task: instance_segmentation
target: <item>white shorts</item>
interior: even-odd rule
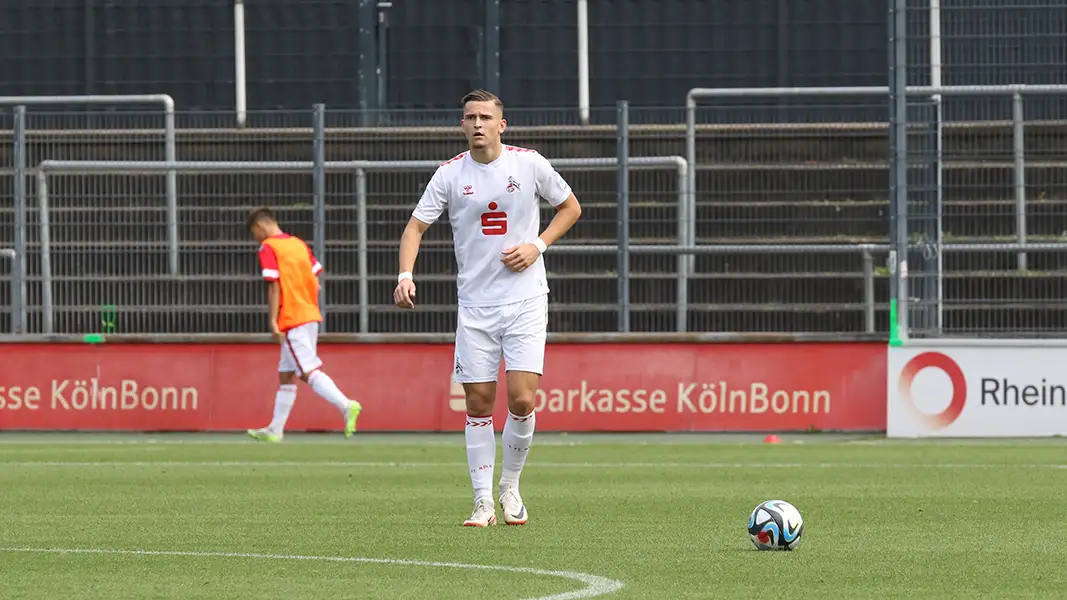
[[[503,357],[507,371],[522,371],[543,374],[543,370],[548,320],[548,295],[544,294],[527,300],[504,305],[484,307],[459,307],[453,376],[456,383],[497,382],[501,357]]]
[[[285,338],[282,343],[281,356],[279,363],[279,372],[293,372],[299,375],[306,375],[322,366],[322,362],[317,355],[317,339],[319,328],[319,322],[310,322],[291,329],[285,332]]]

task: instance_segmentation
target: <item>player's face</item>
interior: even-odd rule
[[[465,104],[462,125],[463,130],[471,149],[479,149],[493,146],[499,142],[501,134],[506,127],[506,120],[502,118],[502,114],[499,108],[492,101],[482,102],[472,102]]]

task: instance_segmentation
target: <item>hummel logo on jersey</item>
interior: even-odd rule
[[[514,178],[509,176],[508,181],[507,192],[512,193],[518,190],[521,190],[521,186]]]
[[[471,185],[465,185],[467,186],[463,186],[463,195],[473,195],[473,186]]]

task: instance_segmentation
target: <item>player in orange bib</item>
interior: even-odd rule
[[[319,324],[323,319],[318,303],[319,287],[318,275],[324,269],[303,240],[283,232],[269,208],[258,208],[249,215],[247,227],[260,245],[258,255],[263,277],[268,284],[269,322],[271,333],[281,344],[279,371],[280,386],[275,398],[273,419],[267,427],[247,431],[251,437],[260,441],[279,442],[283,439],[285,425],[296,398],[296,378],[303,380],[320,396],[336,407],[343,417],[345,437],[351,437],[356,429],[356,422],[362,408],[359,402],[349,399],[321,369],[323,363],[316,353]]]

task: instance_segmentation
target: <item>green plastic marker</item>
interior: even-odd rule
[[[117,313],[117,307],[113,305],[102,305],[100,316],[101,333],[97,333],[87,334],[83,336],[83,342],[90,344],[100,344],[104,343],[106,334],[115,333],[116,329]]]
[[[103,329],[103,333],[108,334],[116,332],[117,311],[117,307],[113,305],[105,305],[101,307],[101,324]]]
[[[895,299],[890,299],[889,308],[889,345],[892,347],[899,347],[903,345],[899,333],[899,326],[897,318],[897,300]]]

